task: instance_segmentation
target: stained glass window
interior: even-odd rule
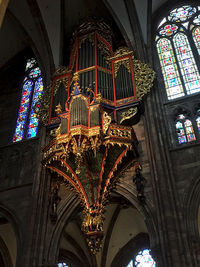
[[[36,115],[36,111],[39,107],[40,106],[36,107],[36,104],[39,99],[42,95],[43,91],[43,84],[40,70],[35,59],[29,59],[27,62],[25,70],[26,72],[26,76],[24,79],[22,87],[22,93],[19,111],[18,112],[18,116],[15,131],[13,138],[13,142],[21,141],[22,140],[26,138],[31,138],[36,136],[37,135],[38,125],[39,123],[38,119]]]
[[[200,117],[199,115],[196,119],[197,126],[199,134],[200,134]]]
[[[176,128],[178,139],[179,144],[185,143],[189,142],[194,141],[196,140],[192,124],[190,120],[186,118],[183,114],[180,114],[176,123]]]
[[[26,71],[31,68],[37,63],[35,59],[32,58],[27,60],[26,69],[25,68]]]
[[[171,44],[169,40],[165,38],[161,38],[157,44],[157,46],[158,52],[161,64],[162,71],[167,92],[168,98],[171,99],[182,96],[184,96],[183,88],[181,82],[178,70],[177,69],[177,65],[176,65],[174,56]]]
[[[69,267],[69,265],[67,265],[67,264],[63,262],[64,263],[58,263],[58,267]]]
[[[196,123],[199,135],[200,135],[200,109],[197,109],[196,114]]]
[[[171,10],[167,16],[163,18],[158,27],[157,34],[155,39],[160,62],[165,85],[168,99],[170,100],[192,94],[200,92],[200,78],[199,69],[196,63],[198,62],[197,53],[193,51],[191,47],[196,48],[198,53],[200,54],[200,26],[200,17],[199,12],[200,8],[192,5],[185,5]],[[195,45],[191,45],[192,41]],[[191,36],[191,32],[192,31],[192,39]]]
[[[198,27],[194,29],[193,32],[193,38],[199,54],[200,56],[200,27]],[[199,20],[199,25],[200,23],[200,19]],[[200,18],[200,16],[198,17]]]
[[[186,88],[187,94],[191,94],[200,91],[200,76],[194,58],[193,54],[186,35],[182,33],[179,33],[175,35],[173,40],[178,60],[179,65],[184,82]]]
[[[178,22],[183,22],[187,20],[193,15],[195,14],[197,10],[196,8],[189,5],[186,5],[175,9],[171,11],[169,17],[168,16],[169,21]]]
[[[187,142],[185,134],[185,129],[184,131],[183,123],[182,123],[179,121],[177,121],[176,126],[178,138],[178,141],[180,144],[185,143]]]
[[[184,124],[186,132],[186,137],[187,135],[188,142],[194,141],[196,140],[194,132],[191,121],[187,119],[188,120],[185,120]]]
[[[136,255],[136,256],[134,260],[132,259],[127,266],[128,267],[135,267],[133,266],[142,267],[156,267],[156,264],[152,257],[149,249],[145,249],[141,251]]]

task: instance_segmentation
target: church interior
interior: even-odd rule
[[[0,267],[195,267],[200,266],[200,162],[199,158],[200,152],[200,2],[196,0],[72,0],[0,0],[0,186]]]

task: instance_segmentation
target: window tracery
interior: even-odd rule
[[[42,95],[43,91],[43,83],[40,69],[37,65],[36,59],[30,58],[27,62],[25,69],[26,75],[23,82],[22,88],[22,92],[20,106],[17,119],[15,131],[13,138],[13,142],[17,142],[26,139],[32,138],[37,135],[39,120],[37,117],[36,113],[39,106],[36,106],[38,101]]]
[[[196,7],[191,5],[184,5],[184,6],[176,8],[170,11],[168,16],[162,19],[157,31],[156,40],[156,44],[162,72],[166,89],[168,100],[170,100],[199,92],[200,92],[200,78],[199,69],[197,64],[199,60],[197,56],[200,52],[200,7]]]

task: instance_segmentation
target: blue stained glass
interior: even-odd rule
[[[188,142],[194,141],[196,140],[192,124],[190,120],[189,119],[185,119],[185,116],[182,114],[181,113],[178,117],[178,120],[176,124],[176,128],[177,132],[178,140],[180,144]]]
[[[41,72],[39,68],[39,67],[35,68],[34,69],[30,71],[29,76],[31,78],[35,78],[39,76],[40,74],[41,76]]]
[[[27,118],[30,101],[31,92],[32,92],[33,83],[31,80],[27,80],[24,84],[23,87],[21,100],[20,107],[18,114],[18,115],[15,132],[13,139],[13,142],[21,141],[23,138],[25,128],[26,120]]]
[[[15,133],[13,137],[13,142],[21,141],[24,137],[25,136],[28,138],[35,137],[37,134],[37,132],[39,121],[36,115],[35,109],[35,106],[39,99],[42,95],[43,91],[43,85],[41,76],[41,72],[39,68],[40,67],[34,67],[37,63],[35,59],[31,59],[27,60],[26,69],[27,75],[24,79],[22,91],[22,95],[21,100],[16,126]],[[36,109],[39,109],[39,105],[37,108]],[[33,90],[34,87],[34,92]],[[27,126],[28,123],[28,128]]]
[[[39,120],[36,113],[37,109],[39,109],[39,106],[36,106],[38,101],[42,95],[43,91],[43,84],[42,79],[43,78],[39,77],[35,84],[35,85],[32,102],[30,115],[29,120],[29,122],[27,134],[27,138],[31,138],[36,136],[38,128]]]

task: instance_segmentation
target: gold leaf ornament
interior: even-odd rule
[[[147,94],[150,90],[152,88],[154,79],[155,77],[155,73],[153,69],[148,65],[138,60],[133,60],[134,76],[137,99],[141,100],[143,96]]]

